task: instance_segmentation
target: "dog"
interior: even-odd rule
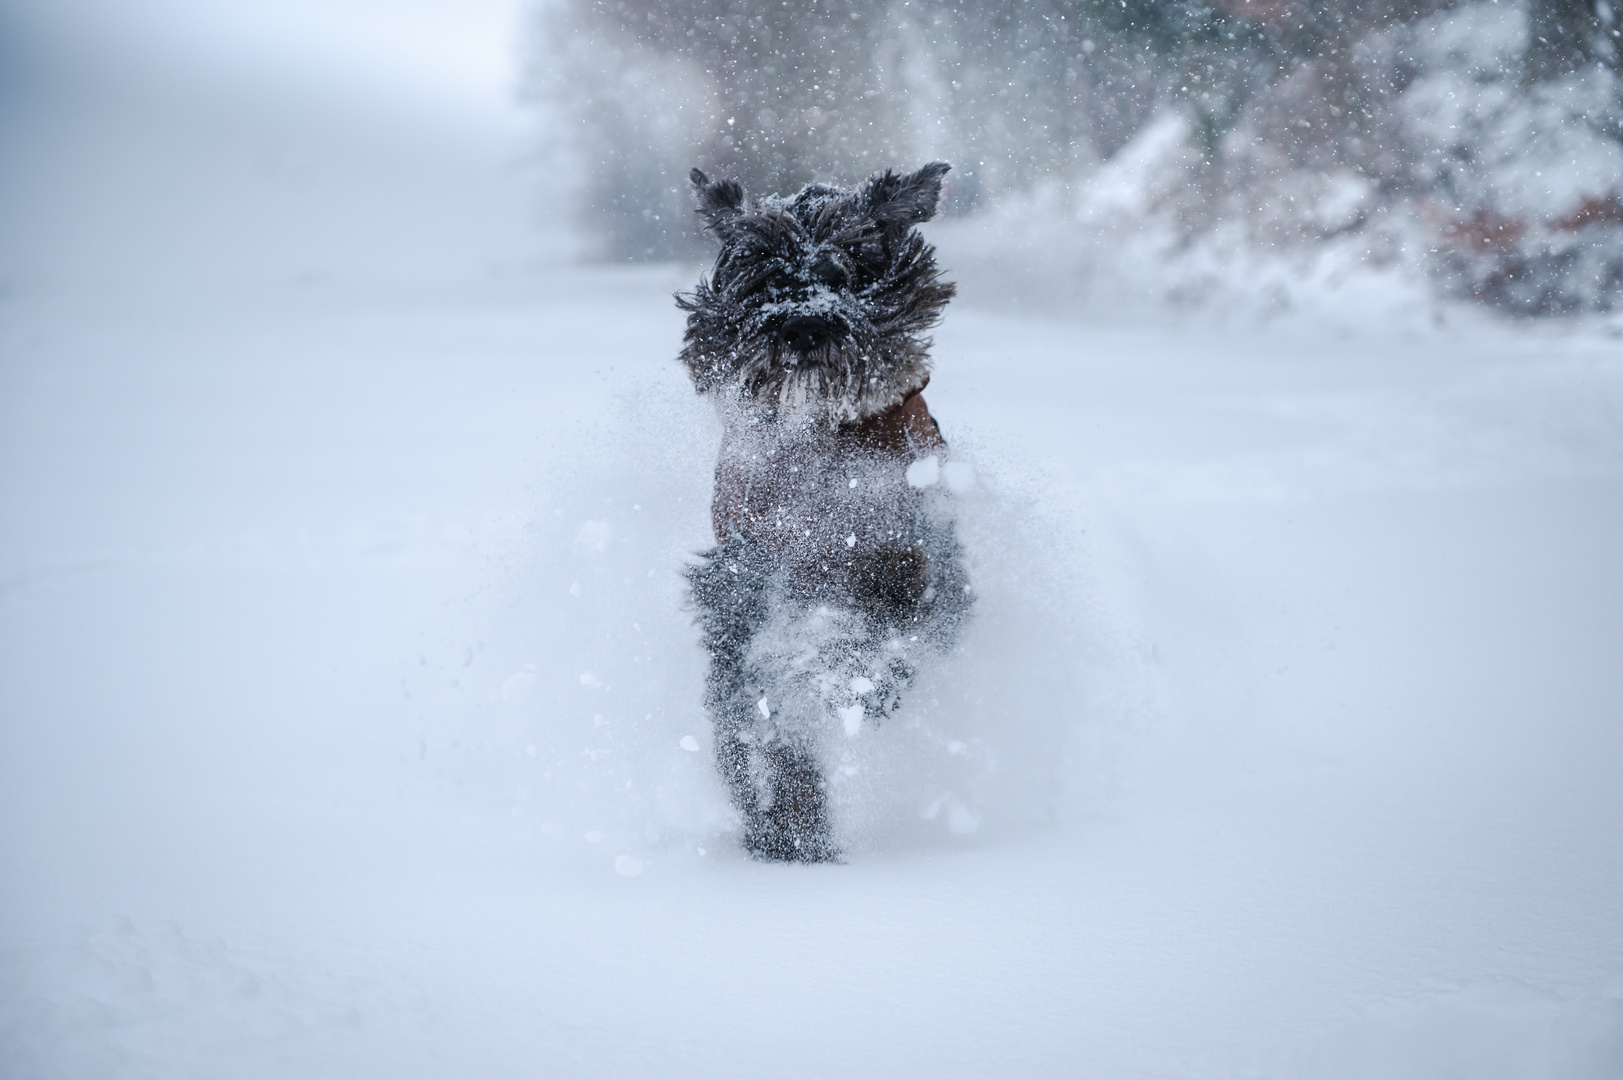
[[[854,738],[896,710],[922,659],[949,649],[971,603],[947,493],[938,481],[946,444],[921,395],[929,379],[929,338],[956,286],[940,280],[932,248],[915,228],[935,215],[947,163],[933,163],[905,176],[886,171],[852,190],[815,183],[788,197],[747,198],[738,182],[690,173],[699,213],[721,248],[712,272],[675,300],[688,317],[681,358],[698,392],[714,400],[724,425],[711,514],[717,544],[687,569],[691,598],[709,657],[706,695],[719,771],[743,824],[743,847],[762,861],[827,862],[842,858],[830,818],[824,761],[840,737]]]

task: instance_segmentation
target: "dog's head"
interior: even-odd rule
[[[676,300],[689,317],[681,357],[701,393],[713,393],[759,418],[798,417],[837,424],[857,422],[882,413],[925,384],[928,376],[928,329],[936,323],[955,286],[939,281],[933,251],[914,227],[934,216],[947,163],[933,163],[902,177],[888,171],[851,190],[814,183],[791,197],[748,198],[735,180],[712,181],[696,168],[691,175],[700,213],[722,246],[712,274]]]

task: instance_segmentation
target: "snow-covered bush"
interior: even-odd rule
[[[1437,227],[1436,272],[1447,287],[1517,314],[1534,315],[1610,309],[1623,300],[1623,89],[1614,64],[1591,61],[1562,69],[1530,29],[1533,14],[1527,4],[1476,3],[1416,28],[1412,45],[1420,75],[1399,102],[1400,127],[1412,165],[1414,193]]]
[[[684,179],[691,166],[738,178],[748,190],[786,192],[814,180],[844,181],[881,169],[941,157],[956,165],[944,192],[943,211],[950,215],[1007,192],[1024,190],[1050,176],[1078,176],[1128,142],[1164,99],[1192,82],[1198,97],[1222,69],[1228,82],[1248,79],[1260,35],[1237,32],[1253,21],[1220,13],[1214,4],[1108,0],[995,0],[975,4],[942,0],[798,0],[776,4],[742,4],[729,0],[561,0],[538,9],[528,90],[537,99],[560,108],[571,145],[583,166],[586,221],[612,258],[642,258],[703,250],[687,215]],[[1197,46],[1205,50],[1207,75],[1186,71]]]
[[[1441,289],[1521,315],[1610,309],[1623,300],[1623,90],[1618,73],[1620,19],[1607,0],[1013,0],[810,0],[754,5],[725,0],[560,0],[542,17],[532,89],[563,109],[584,176],[586,224],[612,258],[648,258],[700,252],[683,180],[692,165],[739,178],[750,191],[782,191],[939,157],[954,163],[942,204],[947,215],[1049,189],[1061,194],[1038,202],[1095,225],[1107,206],[1112,228],[1165,236],[1168,263],[1221,250],[1295,257],[1333,240],[1426,271]],[[1175,137],[1172,165],[1142,179],[1153,188],[1121,196],[1128,170],[1111,163],[1125,149],[1137,160],[1151,131],[1155,145]]]
[[[1142,200],[1149,218],[1181,238],[1173,262],[1207,260],[1241,236],[1250,253],[1303,251],[1349,235],[1361,240],[1369,258],[1403,258],[1428,272],[1442,289],[1520,316],[1610,310],[1623,301],[1623,80],[1618,79],[1617,18],[1607,4],[1548,0],[1476,0],[1418,18],[1368,18],[1322,35],[1320,47],[1285,60],[1271,78],[1248,90],[1229,87],[1233,122],[1201,130],[1202,109],[1186,99],[1181,111],[1197,123],[1186,140],[1197,156],[1184,155],[1173,174],[1158,173],[1159,199]],[[1187,267],[1168,267],[1174,290],[1187,296]],[[1113,170],[1106,169],[1083,185],[1094,186]]]

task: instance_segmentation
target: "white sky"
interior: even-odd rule
[[[281,78],[298,71],[323,80],[337,77],[375,85],[379,89],[422,93],[498,108],[510,103],[515,79],[516,35],[527,0],[136,0],[21,0],[29,21],[47,25],[54,36],[181,62],[263,71]]]

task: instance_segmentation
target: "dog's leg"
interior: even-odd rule
[[[763,752],[767,801],[746,833],[746,847],[755,858],[774,861],[819,862],[838,861],[840,854],[830,835],[825,782],[815,756],[806,748],[778,743]]]
[[[712,654],[708,698],[718,768],[744,824],[744,847],[754,858],[770,861],[824,862],[837,860],[839,854],[830,835],[825,784],[814,752],[784,738],[760,715],[756,690],[749,684],[742,658],[747,648],[747,641],[738,649],[723,649]]]
[[[768,745],[774,741],[758,710],[759,695],[753,691],[745,666],[750,644],[766,619],[775,565],[759,546],[736,534],[707,553],[687,572],[710,660],[705,701],[711,719],[717,767],[744,825],[746,850],[762,859],[825,859],[827,844],[821,785],[811,758]],[[793,837],[803,837],[798,848]]]
[[[740,649],[712,650],[707,692],[707,707],[710,714],[717,767],[734,806],[743,819],[748,830],[760,816],[760,800],[755,780],[756,769],[752,760],[759,753],[752,753],[756,740],[754,731],[755,709],[745,686],[741,653]]]
[[[766,621],[777,566],[759,546],[735,534],[687,571],[710,660],[705,702],[712,721],[717,768],[743,821],[745,849],[755,858],[774,861],[831,862],[840,855],[832,842],[824,780],[814,754],[790,733],[777,731],[760,712],[761,697],[746,668],[752,642]]]

